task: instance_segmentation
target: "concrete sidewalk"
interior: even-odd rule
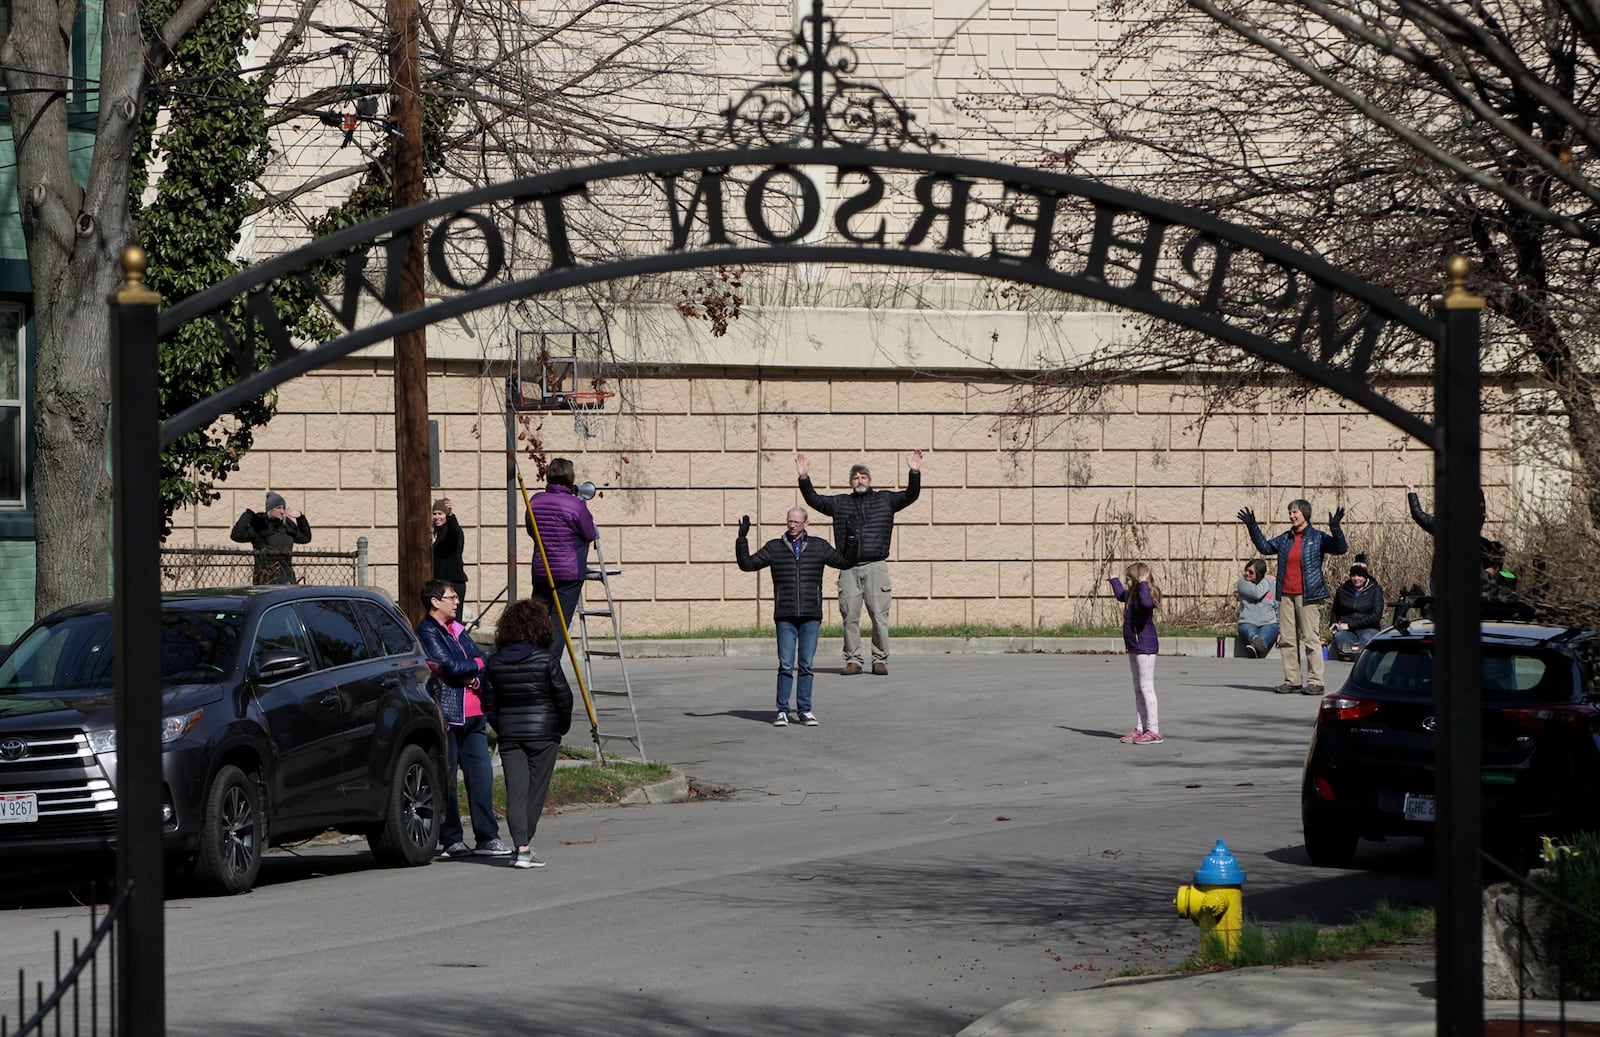
[[[959,1032],[958,1037],[1152,1037],[1275,1037],[1370,1037],[1432,1037],[1436,1032],[1435,978],[1433,961],[1377,960],[1320,963],[1288,967],[1264,967],[1111,982],[1098,988],[1022,999],[987,1015]],[[1532,1028],[1532,1022],[1558,1020],[1562,1006],[1554,1002],[1527,1002],[1521,1007],[1531,1033],[1560,1033],[1552,1027]],[[1565,1008],[1567,1022],[1600,1023],[1600,1003],[1567,1001]],[[1518,1019],[1517,1002],[1486,1001],[1484,1019]],[[1589,1034],[1596,1030],[1569,1026],[1567,1034]]]

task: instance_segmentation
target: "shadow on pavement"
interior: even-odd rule
[[[493,999],[435,997],[397,1001],[340,997],[335,1004],[306,1003],[300,1010],[300,1033],[353,1033],[405,1037],[446,1034],[456,1037],[643,1037],[703,1037],[759,1034],[763,1037],[928,1037],[956,1032],[974,1020],[966,1014],[932,1008],[908,998],[887,996],[865,1011],[842,1010],[808,1000],[803,976],[796,976],[791,989],[769,992],[769,1000],[752,990],[750,1004],[693,1003],[665,994],[618,991],[615,986],[559,990],[540,988],[537,961],[519,960],[493,964],[507,973],[503,995]],[[168,1019],[168,1037],[212,1037],[223,1032],[235,1037],[284,1037],[283,1025],[261,1025],[223,1013],[207,1019]]]

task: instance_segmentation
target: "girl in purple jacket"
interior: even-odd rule
[[[1157,701],[1154,683],[1154,666],[1160,645],[1153,613],[1160,603],[1160,592],[1146,563],[1137,562],[1127,566],[1123,580],[1113,577],[1108,581],[1117,600],[1124,603],[1123,632],[1134,687],[1137,715],[1134,730],[1120,739],[1123,743],[1156,744],[1164,741],[1159,729]]]

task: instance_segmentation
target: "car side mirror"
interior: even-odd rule
[[[254,670],[255,677],[262,682],[269,683],[312,672],[314,667],[311,660],[305,654],[289,649],[267,649],[259,654]]]

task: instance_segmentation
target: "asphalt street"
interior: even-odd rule
[[[1381,898],[1398,905],[1431,901],[1428,861],[1419,843],[1363,844],[1364,870],[1322,870],[1307,862],[1298,831],[1298,773],[1318,700],[1270,693],[1282,676],[1278,661],[1163,656],[1156,667],[1164,745],[1121,745],[1134,711],[1123,655],[895,655],[887,677],[818,675],[815,708],[822,726],[772,728],[772,663],[758,656],[630,661],[647,753],[686,772],[703,795],[687,803],[568,811],[546,818],[534,843],[550,866],[521,872],[481,857],[403,871],[375,869],[363,842],[272,855],[257,891],[238,898],[173,896],[166,912],[169,1034],[243,1036],[324,1033],[599,1036],[832,1034],[865,1037],[950,1035],[1020,997],[1096,986],[1119,968],[1172,966],[1195,949],[1195,927],[1175,914],[1173,895],[1222,838],[1246,870],[1245,912],[1265,924],[1300,918],[1340,924]],[[68,897],[20,897],[1,895],[0,975],[44,972],[54,930],[76,935],[85,911]],[[1335,687],[1348,668],[1330,662],[1328,682]]]

